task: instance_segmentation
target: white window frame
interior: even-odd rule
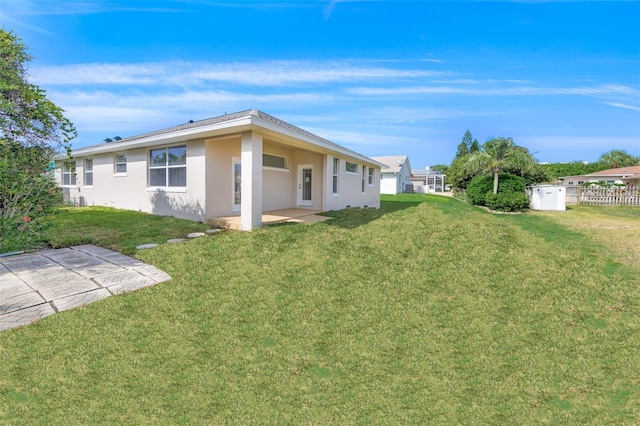
[[[345,173],[347,174],[356,175],[357,177],[358,173],[358,167],[357,163],[349,162],[350,161],[345,161]],[[350,165],[353,165],[354,171],[349,171],[348,169]]]
[[[126,176],[127,174],[127,154],[125,153],[117,153],[114,157],[114,176]],[[124,171],[119,171],[117,166],[121,166],[124,165]],[[119,161],[119,156],[123,156],[124,160],[125,161]]]
[[[62,187],[76,187],[76,179],[75,162],[71,161],[65,161],[62,165],[61,181]],[[65,176],[68,176],[69,183],[65,183]]]
[[[186,159],[187,155],[187,145],[177,145],[175,146],[168,146],[153,148],[149,150],[148,159],[149,163],[147,169],[148,173],[149,185],[148,190],[153,191],[186,192],[187,184],[187,163]],[[170,178],[170,169],[185,168],[185,186],[169,186]],[[177,148],[184,148],[185,152],[185,160],[184,164],[172,165],[169,164],[169,157],[168,150]],[[151,171],[163,169],[165,170],[165,185],[151,185]],[[165,159],[165,164],[161,166],[157,165],[152,165],[152,152],[165,150],[166,154]]]
[[[361,190],[362,194],[366,194],[366,189],[367,169],[366,165],[362,165],[361,168]]]
[[[288,157],[287,157],[280,155],[273,154],[267,153],[263,153],[263,169],[266,170],[270,170],[284,172],[288,172],[290,171],[289,166],[289,162]],[[265,161],[265,156],[280,158],[284,160],[284,167],[268,166],[264,165]]]
[[[339,162],[340,164],[339,158],[335,157],[334,156],[332,163],[332,192],[334,196],[338,196],[339,194]]]
[[[84,165],[83,169],[84,179],[83,178],[84,187],[93,187],[93,180],[94,176],[93,169],[93,159],[88,158],[83,161]],[[91,183],[87,183],[90,179]]]
[[[373,187],[374,185],[375,174],[375,170],[373,167],[369,167],[368,170],[368,186]]]

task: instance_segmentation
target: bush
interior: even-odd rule
[[[486,206],[493,210],[506,211],[515,211],[529,206],[529,200],[525,193],[525,182],[523,178],[510,174],[499,174],[498,194],[493,194],[493,176],[477,176],[468,184],[466,193],[468,202],[474,205]]]
[[[45,224],[41,219],[47,214],[51,212],[52,208],[61,204],[62,198],[61,193],[48,169],[49,159],[52,155],[51,150],[39,147],[25,147],[18,143],[4,140],[0,140],[0,253],[37,248],[42,244],[42,231]]]
[[[518,176],[510,174],[499,174],[499,182],[498,193],[519,192],[524,194],[525,190],[525,180]]]
[[[492,193],[493,189],[493,176],[475,176],[468,185],[466,189],[467,200],[471,204],[485,206],[485,198],[488,193]]]
[[[509,212],[520,210],[529,206],[529,199],[524,192],[500,192],[496,194],[491,193],[486,194],[485,202],[487,207],[493,210]]]

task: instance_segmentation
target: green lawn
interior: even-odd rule
[[[640,412],[640,264],[606,245],[606,229],[576,226],[581,222],[605,220],[633,230],[640,227],[640,217],[624,210],[575,208],[558,214],[495,215],[450,198],[434,196],[383,197],[382,209],[332,211],[333,220],[312,225],[283,224],[249,232],[230,232],[139,252],[136,256],[168,272],[174,280],[129,294],[106,299],[83,308],[60,313],[26,327],[0,332],[0,424],[594,424],[638,424]],[[150,242],[134,234],[154,218],[142,215],[121,230],[133,244]],[[57,223],[90,228],[87,217],[70,210],[58,214]],[[94,244],[113,245],[94,236]]]
[[[83,244],[97,244],[130,255],[134,254],[138,245],[150,243],[163,243],[172,238],[183,238],[188,234],[194,232],[200,232],[210,227],[206,225],[165,216],[156,216],[132,211],[115,209],[106,207],[64,207],[59,209],[49,218],[53,226],[45,231],[45,238],[50,246],[55,248]]]

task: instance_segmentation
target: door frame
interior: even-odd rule
[[[309,207],[313,206],[313,172],[313,164],[298,164],[297,185],[297,191],[296,198],[298,207],[299,206]],[[311,200],[302,200],[303,194],[303,170],[308,168],[311,172]]]
[[[236,204],[236,181],[235,183],[236,177],[236,166],[240,167],[240,178],[241,180],[242,171],[241,159],[238,157],[232,157],[231,180],[231,208],[232,212],[241,212],[241,202]],[[240,180],[238,188],[240,192],[241,197],[241,182]]]

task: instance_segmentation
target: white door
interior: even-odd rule
[[[241,210],[241,163],[240,158],[235,158],[235,156],[232,160],[232,180],[231,178],[232,186],[232,211],[237,212]]]
[[[298,165],[298,179],[297,202],[298,206],[313,206],[312,192],[313,182],[313,165]]]

